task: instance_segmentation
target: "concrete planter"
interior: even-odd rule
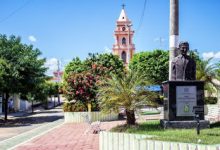
[[[219,108],[217,104],[210,104],[208,105],[204,105],[204,111],[205,115],[210,115],[208,116],[213,115],[217,115],[219,110]]]
[[[212,105],[206,105],[204,106],[205,116],[206,114],[205,119],[210,121],[211,123],[215,122],[220,121],[220,107],[216,104]]]
[[[208,106],[206,105],[204,105],[204,115],[208,115]]]
[[[150,136],[148,135],[135,134],[121,133],[105,132],[101,132],[99,136],[99,150],[219,150],[220,148],[220,146],[218,145],[204,145],[188,143],[168,142],[161,141],[147,140],[145,139]]]
[[[117,120],[118,118],[118,114],[114,113],[108,114],[103,114],[100,112],[64,112],[65,123],[75,123],[88,122],[90,120],[91,122],[98,121],[108,121]]]

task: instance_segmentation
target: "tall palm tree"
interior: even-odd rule
[[[126,120],[128,125],[134,125],[135,123],[135,111],[137,107],[143,104],[152,105],[156,105],[154,101],[156,94],[147,90],[146,89],[146,85],[150,85],[149,84],[145,78],[132,70],[128,70],[123,76],[119,76],[113,75],[112,78],[102,82],[99,89],[98,93],[98,97],[100,104],[100,108],[105,112],[113,111],[118,112],[118,111],[120,107],[124,107],[125,109],[127,119]]]
[[[217,76],[217,72],[216,72],[218,68],[216,64],[212,63],[211,62],[212,58],[211,58],[207,60],[203,60],[197,61],[197,71],[196,76],[197,80],[201,80],[205,82],[205,90],[207,90],[211,95],[214,91],[215,93],[220,87],[220,82],[218,78],[220,77]]]

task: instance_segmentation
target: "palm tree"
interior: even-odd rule
[[[99,89],[98,93],[98,97],[102,111],[107,112],[113,111],[118,112],[118,111],[120,107],[124,107],[125,109],[127,119],[126,120],[128,125],[134,125],[135,123],[135,111],[137,107],[143,104],[152,105],[150,106],[155,106],[156,104],[153,100],[155,99],[156,95],[156,94],[147,90],[146,90],[145,86],[149,84],[145,78],[134,71],[132,70],[128,70],[123,76],[119,76],[113,75],[112,78],[102,82]]]
[[[205,91],[206,89],[208,93],[209,92],[212,96],[212,93],[217,91],[220,86],[220,82],[217,75],[217,72],[216,72],[218,68],[216,64],[212,63],[214,64],[211,63],[212,58],[211,58],[207,60],[203,60],[197,61],[197,71],[196,76],[197,80],[201,80],[205,82]]]

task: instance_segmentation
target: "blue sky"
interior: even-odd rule
[[[116,23],[121,11],[122,3],[126,5],[125,10],[130,20],[132,20],[133,28],[136,32],[134,36],[134,43],[136,47],[136,52],[143,51],[147,51],[160,48],[168,50],[169,46],[169,0],[146,0],[146,6],[143,21],[140,27],[140,22],[143,11],[145,0],[0,0],[0,34],[21,36],[24,43],[33,45],[41,50],[43,54],[42,56],[48,58],[48,64],[54,65],[56,59],[61,60],[63,64],[77,56],[83,59],[87,56],[89,52],[96,53],[101,53],[111,50],[114,40],[113,35]],[[220,56],[220,6],[220,0],[180,0],[180,18],[179,23],[180,41],[185,40],[189,41],[191,49],[197,49],[201,56],[212,56],[219,60]],[[161,37],[161,42],[158,41]]]

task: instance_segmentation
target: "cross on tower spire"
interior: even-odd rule
[[[126,5],[124,4],[122,4],[122,9],[124,9]]]

